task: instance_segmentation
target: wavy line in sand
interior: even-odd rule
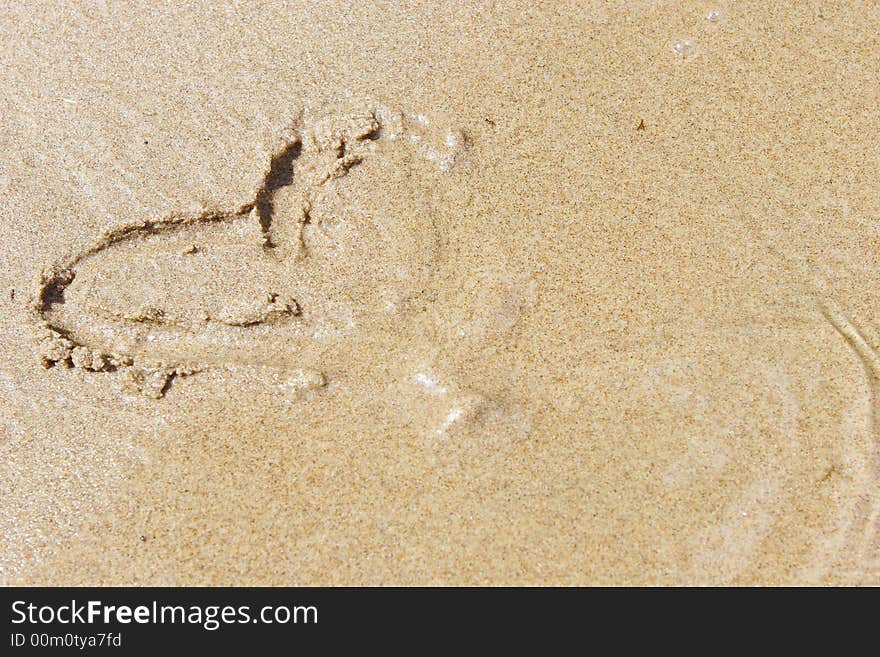
[[[846,545],[841,547],[841,551],[846,551],[853,564],[858,564],[858,570],[847,573],[848,579],[857,584],[866,579],[876,584],[880,575],[880,491],[876,490],[880,475],[880,356],[870,345],[863,332],[849,320],[844,312],[833,300],[826,299],[821,302],[822,314],[852,350],[862,364],[868,380],[869,396],[868,428],[873,444],[873,453],[869,458],[866,486],[874,485],[875,491],[864,490],[851,511],[848,525],[842,530]]]

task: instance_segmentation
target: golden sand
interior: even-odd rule
[[[880,4],[865,2],[669,2],[203,3],[14,3],[4,12],[0,75],[0,214],[0,584],[880,584]]]

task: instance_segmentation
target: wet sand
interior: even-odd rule
[[[880,67],[880,5],[860,2],[670,2],[613,3],[432,2],[161,5],[18,3],[0,21],[2,27],[0,204],[0,584],[306,585],[314,584],[880,584]]]

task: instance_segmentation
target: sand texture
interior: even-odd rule
[[[306,585],[399,584],[880,584],[880,2],[826,2],[231,2],[6,2],[0,24],[0,584]]]

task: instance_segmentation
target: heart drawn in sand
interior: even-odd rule
[[[440,255],[442,239],[427,186],[432,176],[445,175],[468,151],[464,135],[421,116],[377,108],[361,107],[342,111],[304,112],[275,147],[252,195],[236,209],[206,209],[196,214],[171,214],[158,220],[124,224],[104,234],[93,246],[43,271],[33,309],[40,330],[40,358],[45,368],[61,364],[94,372],[130,368],[131,382],[149,397],[161,397],[175,377],[189,375],[207,368],[251,365],[296,370],[297,355],[317,343],[342,340],[379,322],[399,321],[425,290]],[[320,387],[323,377],[313,375],[301,377]]]

